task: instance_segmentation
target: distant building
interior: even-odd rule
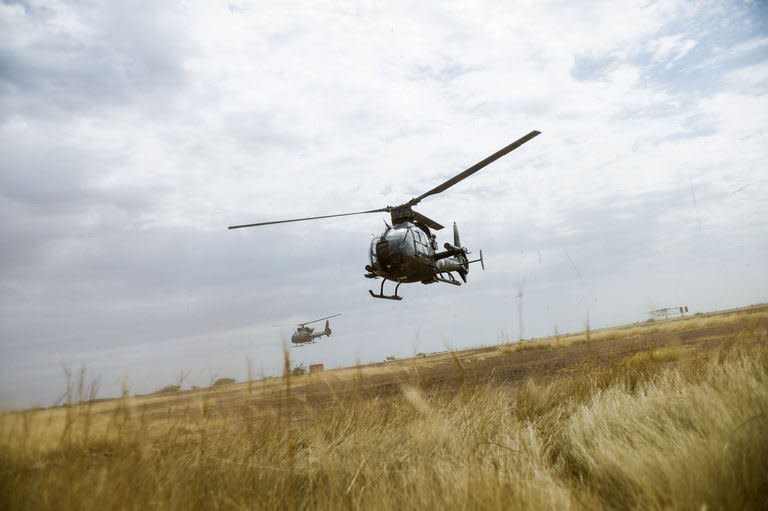
[[[671,316],[679,315],[680,316],[684,316],[688,311],[688,306],[678,306],[676,307],[668,307],[649,311],[650,318],[659,319],[667,319]]]
[[[309,373],[311,374],[320,372],[324,371],[324,364],[320,363],[316,364],[310,364],[309,367]]]

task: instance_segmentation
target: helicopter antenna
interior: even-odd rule
[[[306,325],[321,321],[339,316],[342,314],[340,313],[314,320],[302,323],[299,323],[298,326],[302,327]]]

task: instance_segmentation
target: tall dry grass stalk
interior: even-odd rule
[[[363,389],[319,403],[302,402],[294,397],[287,354],[283,399],[274,403],[274,413],[241,404],[223,409],[207,408],[205,393],[184,412],[158,413],[151,401],[138,410],[127,395],[108,419],[91,409],[74,405],[64,419],[51,411],[20,413],[0,420],[0,508],[13,509],[469,509],[766,509],[768,498],[768,348],[764,340],[737,340],[714,353],[693,356],[685,351],[656,350],[605,365],[587,364],[560,377],[509,385],[496,381],[464,381],[462,385],[403,384],[395,394]],[[253,388],[239,399],[249,399]]]

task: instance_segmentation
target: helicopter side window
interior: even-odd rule
[[[415,246],[417,253],[428,254],[429,252],[429,248],[427,244],[426,234],[419,230],[413,229]]]

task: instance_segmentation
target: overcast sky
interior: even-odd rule
[[[258,374],[280,374],[283,345],[297,322],[335,313],[332,338],[291,352],[295,363],[322,362],[331,367],[515,339],[583,329],[646,320],[649,309],[686,304],[693,313],[768,301],[768,5],[764,2],[711,1],[615,2],[384,2],[364,7],[342,2],[202,2],[2,2],[0,14],[0,406],[49,405],[64,391],[64,366],[85,366],[102,381],[102,395],[115,395],[124,381],[136,392],[147,392],[174,382],[181,369],[189,373],[187,384],[207,384],[216,377],[245,378],[248,359]],[[473,265],[467,286],[401,285],[402,302],[372,300],[366,290],[378,284],[363,277],[370,237],[384,229],[385,214],[228,232],[231,224],[377,208],[402,202],[429,189],[535,128],[543,134],[444,194],[423,200],[418,210],[448,226],[457,221],[464,245],[484,251],[487,271]],[[451,235],[440,231],[440,245]]]

